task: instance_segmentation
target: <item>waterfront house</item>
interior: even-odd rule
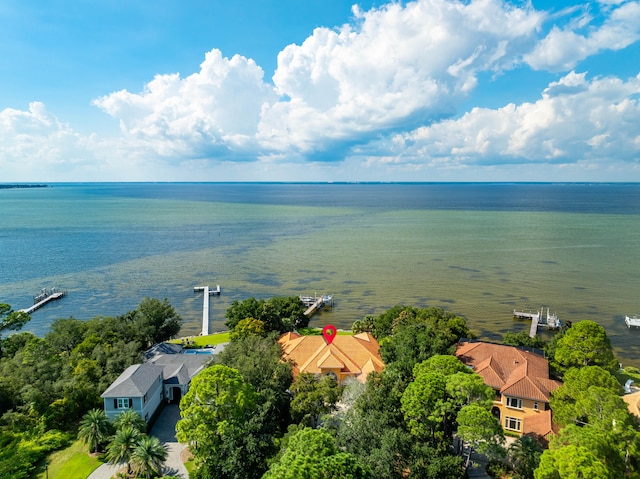
[[[374,371],[381,372],[385,367],[379,353],[379,345],[375,338],[369,333],[362,333],[355,335],[337,335],[330,344],[321,336],[303,336],[294,332],[290,332],[282,335],[278,340],[283,350],[283,359],[292,361],[294,377],[303,372],[311,373],[317,375],[333,375],[341,383],[350,378],[354,378],[364,383],[368,374]]]
[[[188,391],[193,377],[201,371],[212,357],[212,354],[184,354],[180,345],[162,344],[155,346],[145,353],[145,363],[130,366],[108,387],[102,395],[105,412],[111,421],[121,412],[127,409],[133,409],[149,423],[163,401],[178,403],[183,395]]]
[[[553,430],[551,411],[549,407],[550,394],[562,384],[558,381],[550,378],[547,359],[541,354],[516,347],[479,341],[460,341],[457,346],[455,355],[465,364],[470,367],[483,378],[484,382],[496,391],[492,412],[505,430],[520,435],[531,433],[546,438]]]
[[[104,402],[104,410],[110,420],[114,419],[124,410],[132,409],[148,422],[159,406],[164,396],[163,379],[164,366],[145,363],[130,366],[113,382],[101,396]]]

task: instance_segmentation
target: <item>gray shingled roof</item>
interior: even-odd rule
[[[153,346],[144,353],[144,357],[146,362],[151,362],[157,357],[161,355],[172,354],[178,354],[183,352],[183,348],[180,344],[170,343],[160,343]]]
[[[149,389],[159,376],[162,378],[163,370],[163,366],[147,363],[130,366],[117,378],[101,396],[102,398],[113,397],[140,397],[147,393]]]
[[[154,358],[152,364],[156,365],[160,365],[164,367],[164,378],[166,383],[173,384],[177,383],[182,384],[188,384],[192,378],[204,368],[207,362],[211,360],[212,355],[182,354],[168,354],[166,355],[160,355]]]

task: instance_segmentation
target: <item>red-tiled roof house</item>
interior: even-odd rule
[[[560,382],[549,378],[548,361],[541,355],[512,346],[502,345],[485,342],[465,341],[458,344],[455,354],[463,363],[472,368],[483,378],[484,382],[497,392],[492,412],[499,420],[504,429],[519,434],[533,433],[545,437],[552,431],[551,411],[549,407],[549,398],[551,393],[560,386]]]
[[[379,344],[371,334],[365,333],[354,335],[337,335],[329,345],[322,336],[303,336],[293,332],[289,332],[281,336],[278,341],[282,346],[284,359],[292,360],[294,377],[301,372],[306,372],[318,375],[333,374],[340,384],[347,378],[354,378],[362,382],[366,382],[366,376],[373,371],[381,372],[385,367],[379,353]]]

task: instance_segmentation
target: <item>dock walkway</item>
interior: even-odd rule
[[[329,295],[325,295],[318,297],[304,296],[300,295],[299,298],[307,308],[303,314],[307,317],[311,317],[318,311],[324,307],[333,305],[333,296]]]
[[[208,286],[198,286],[194,287],[194,292],[204,291],[203,307],[202,328],[201,335],[205,336],[209,334],[209,297],[213,295],[220,295],[221,291],[220,285],[216,285],[216,289],[212,289]]]
[[[556,314],[551,314],[549,308],[547,308],[546,318],[544,315],[544,307],[541,310],[534,313],[530,311],[526,312],[514,310],[513,313],[514,318],[521,319],[528,319],[532,321],[529,333],[529,337],[535,337],[537,333],[538,327],[542,326],[548,329],[558,329],[563,325]]]
[[[57,291],[47,295],[41,300],[37,302],[32,306],[28,308],[21,309],[20,311],[28,314],[32,313],[51,301],[57,300],[66,295],[66,291]]]

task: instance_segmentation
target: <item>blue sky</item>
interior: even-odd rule
[[[33,2],[5,0],[0,4],[0,182],[111,181],[640,181],[640,1],[604,0],[595,2],[422,0],[411,2],[316,0],[236,0],[230,3],[216,0],[98,1],[89,0]]]

